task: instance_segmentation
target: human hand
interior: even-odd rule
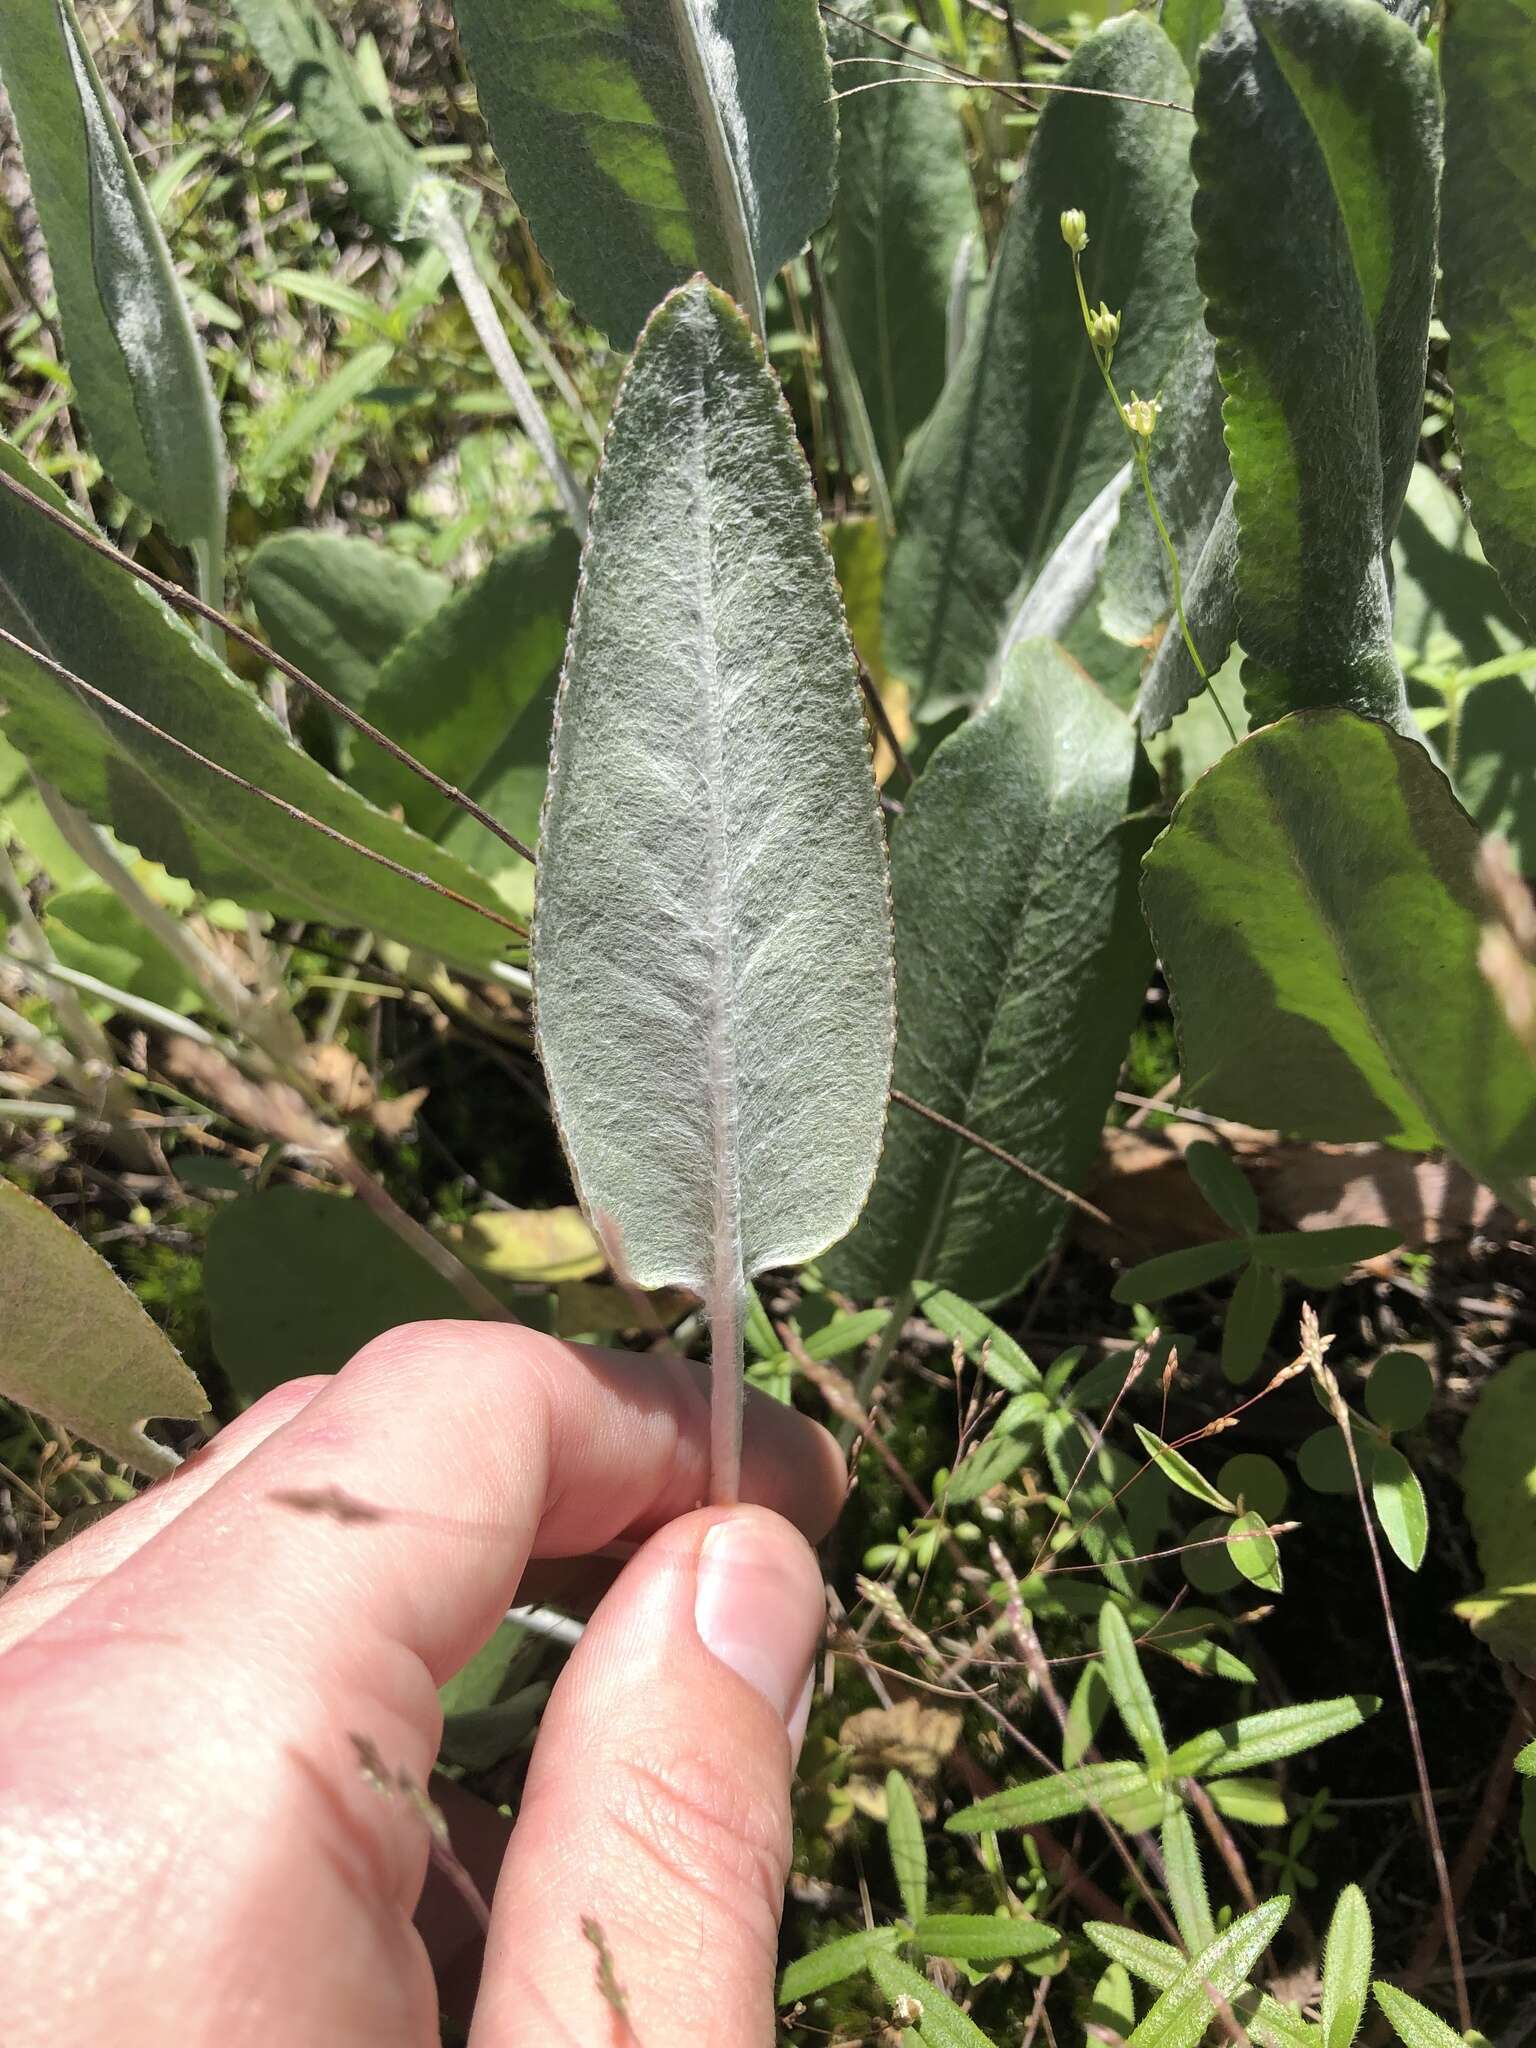
[[[438,1323],[402,1328],[373,1343],[334,1378],[293,1381],[258,1403],[169,1480],[61,1547],[0,1602],[0,2036],[9,2048],[202,2048],[419,2048],[438,2039],[438,1998],[426,1945],[412,1923],[430,1851],[420,1815],[365,1782],[353,1737],[425,1785],[440,1735],[436,1690],[486,1640],[513,1597],[538,1598],[548,1566],[629,1538],[642,1544],[604,1596],[550,1698],[498,1880],[472,2048],[755,2047],[770,2040],[777,1926],[789,1851],[789,1786],[823,1614],[820,1573],[805,1540],[825,1534],[841,1502],[843,1467],[826,1432],[770,1400],[749,1402],[744,1486],[758,1506],[690,1511],[705,1489],[709,1414],[701,1378],[680,1360],[591,1351],[497,1324]],[[585,1920],[600,1927],[629,2020],[604,1999]]]

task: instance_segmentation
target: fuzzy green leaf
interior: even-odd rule
[[[743,1282],[765,1268],[814,1257],[850,1227],[879,1158],[894,1018],[884,848],[853,660],[836,585],[789,412],[740,312],[701,279],[672,294],[649,322],[621,390],[608,435],[557,710],[533,943],[539,1043],[556,1115],[588,1212],[611,1222],[640,1286],[687,1285],[706,1298],[721,1362],[738,1355]]]
[[[148,1477],[173,1470],[179,1459],[143,1434],[144,1420],[156,1417],[193,1418],[208,1412],[207,1397],[172,1345],[98,1253],[45,1206],[0,1177],[0,1395],[59,1424]]]
[[[1205,1950],[1217,1937],[1200,1854],[1188,1813],[1181,1804],[1162,1824],[1161,1841],[1167,1888],[1181,1940],[1192,1954]]]
[[[53,272],[66,355],[83,417],[108,474],[121,490],[179,541],[198,551],[214,602],[221,596],[226,480],[223,445],[209,373],[160,227],[117,127],[70,0],[5,0],[0,10],[0,64]]]
[[[1527,1778],[1536,1778],[1536,1741],[1532,1741],[1519,1751],[1514,1760],[1515,1770]]]
[[[1536,142],[1526,84],[1536,66],[1536,0],[1479,0],[1448,17],[1440,45],[1446,105],[1446,153],[1441,246],[1458,436],[1464,455],[1464,479],[1479,537],[1512,600],[1536,633],[1536,360],[1531,344],[1536,328]]]
[[[1129,722],[1058,648],[1032,641],[1011,655],[996,698],[939,747],[910,797],[892,840],[899,1032],[893,1081],[896,1087],[1069,1188],[1081,1180],[1098,1152],[1102,1125],[1150,969],[1134,879],[1148,828],[1122,822],[1141,802],[1140,755]],[[879,1175],[857,1230],[825,1266],[831,1285],[860,1296],[892,1295],[921,1277],[986,1303],[1013,1292],[1047,1253],[1065,1221],[1065,1204],[1015,1169],[901,1106],[894,1106]]]
[[[7,704],[4,732],[38,772],[94,818],[204,892],[282,914],[372,930],[481,972],[508,951],[512,935],[471,908],[447,901],[411,877],[421,873],[488,907],[497,899],[474,872],[380,812],[291,743],[259,702],[153,593],[5,493],[0,493],[0,624],[108,695],[110,703],[87,699],[13,649],[0,647],[0,698]],[[410,871],[395,874],[223,779],[114,712],[118,704],[260,788]],[[0,468],[60,510],[64,500],[8,445],[0,441]]]
[[[1084,1931],[1100,1951],[1158,1991],[1168,1991],[1185,1967],[1185,1960],[1176,1946],[1115,1923],[1089,1922]],[[1322,2048],[1320,2031],[1268,1996],[1241,1990],[1230,2002],[1249,2030],[1269,2048]]]
[[[945,380],[949,297],[957,250],[979,227],[956,93],[934,86],[933,45],[916,24],[881,15],[871,0],[856,0],[827,19],[828,46],[835,66],[835,79],[842,93],[836,198],[828,229],[828,282],[884,471],[894,479],[906,443],[931,412]],[[868,35],[855,22],[873,23],[902,43],[900,52]]]
[[[1289,1817],[1284,1797],[1276,1780],[1251,1777],[1223,1777],[1209,1780],[1205,1786],[1213,1803],[1222,1814],[1250,1826],[1278,1828],[1286,1825]]]
[[[781,2004],[790,2004],[810,1997],[864,1970],[874,1954],[894,1950],[900,1938],[900,1930],[893,1928],[877,1928],[857,1932],[828,1942],[798,1958],[783,1971],[779,1984],[778,1999]]]
[[[895,1956],[877,1951],[870,1955],[867,1968],[884,1996],[893,2003],[903,1996],[921,2010],[920,2038],[924,2048],[993,2048],[986,2038],[962,2010],[919,1971]]]
[[[1239,636],[1245,650],[1244,685],[1255,726],[1302,707],[1343,706],[1409,727],[1402,679],[1393,652],[1384,553],[1396,525],[1418,442],[1433,286],[1439,113],[1433,61],[1411,30],[1381,7],[1352,0],[1235,0],[1199,63],[1195,142],[1197,261],[1227,398],[1225,420],[1239,530]]]
[[[1035,1921],[987,1914],[948,1914],[923,1917],[915,1926],[916,1943],[927,1954],[967,1962],[987,1963],[1013,1958],[1047,1955],[1060,1946],[1063,1937],[1054,1929]]]
[[[1314,1747],[1324,1741],[1357,1728],[1380,1708],[1380,1699],[1367,1695],[1349,1695],[1280,1708],[1242,1718],[1199,1734],[1173,1752],[1168,1769],[1175,1776],[1233,1775],[1263,1766]]]
[[[907,1917],[915,1923],[926,1913],[928,1878],[927,1858],[922,1823],[910,1785],[900,1771],[891,1769],[885,1780],[887,1838],[894,1875]]]
[[[1484,911],[1474,874],[1478,837],[1425,750],[1380,726],[1336,711],[1299,714],[1249,737],[1217,763],[1184,798],[1144,864],[1144,902],[1173,995],[1186,1096],[1217,1114],[1322,1140],[1383,1138],[1420,1148],[1442,1141],[1518,1210],[1529,1213],[1536,1156],[1536,1071],[1477,965]]]
[[[1387,1983],[1376,1981],[1373,1986],[1376,1999],[1396,2035],[1406,2048],[1465,2048],[1462,2036],[1416,1999]]]
[[[1372,1923],[1364,1893],[1352,1883],[1341,1892],[1329,1926],[1325,1946],[1321,2006],[1323,2048],[1351,2048],[1365,2009],[1369,1987],[1372,1952]]]
[[[1153,1432],[1137,1423],[1135,1432],[1147,1453],[1174,1484],[1197,1500],[1230,1514],[1237,1513],[1235,1503],[1218,1490],[1182,1453],[1167,1444]]]
[[[355,65],[312,0],[235,0],[235,8],[262,62],[271,74],[276,96],[291,102],[302,126],[322,150],[350,194],[358,213],[383,238],[397,236],[411,191],[423,173],[415,151],[389,115],[367,91]]]
[[[1073,1691],[1062,1733],[1062,1768],[1071,1769],[1081,1764],[1088,1748],[1094,1743],[1100,1725],[1111,1702],[1111,1696],[1101,1659],[1092,1659],[1084,1665]]]
[[[1112,1300],[1123,1303],[1150,1303],[1201,1287],[1237,1269],[1249,1259],[1249,1244],[1240,1240],[1219,1240],[1208,1243],[1190,1246],[1145,1261],[1119,1276],[1112,1291]]]
[[[1231,1999],[1282,1923],[1291,1903],[1284,1895],[1235,1920],[1227,1930],[1186,1963],[1130,2037],[1128,2048],[1195,2048],[1216,2015],[1211,1995],[1223,2000]]]
[[[950,1339],[960,1342],[971,1362],[985,1365],[988,1376],[1012,1395],[1035,1391],[1042,1387],[1041,1374],[1020,1345],[979,1309],[955,1293],[923,1282],[915,1290],[918,1305],[924,1315]]]
[[[296,530],[271,536],[256,549],[246,571],[249,595],[271,647],[353,709],[362,709],[389,654],[449,598],[452,589],[446,578],[422,567],[398,550],[364,538],[326,531]]]
[[[900,535],[887,572],[887,665],[911,685],[925,719],[981,696],[1005,620],[1068,531],[1127,459],[1126,431],[1104,393],[1083,328],[1058,216],[1067,207],[1085,210],[1091,239],[1083,260],[1086,291],[1124,314],[1115,372],[1125,390],[1156,393],[1199,308],[1193,271],[1186,119],[1158,107],[1093,96],[1100,91],[1187,104],[1188,78],[1166,38],[1154,23],[1131,13],[1111,21],[1080,46],[1059,80],[1080,90],[1049,95],[1014,195],[988,289],[942,397],[909,461],[897,508]]]
[[[1105,1677],[1124,1727],[1154,1775],[1166,1762],[1168,1751],[1154,1699],[1139,1660],[1133,1636],[1117,1604],[1108,1600],[1100,1611],[1099,1642]]]
[[[1093,2041],[1112,2035],[1124,2040],[1135,2026],[1135,2004],[1133,1987],[1129,1974],[1121,1964],[1112,1961],[1098,1978],[1086,2016],[1087,2038]]]
[[[762,289],[828,216],[832,202],[838,129],[826,50],[816,0],[662,0],[641,10],[615,0],[455,0],[454,10],[493,145],[554,277],[585,317],[627,347],[663,295],[697,271],[729,290],[760,327]]]
[[[1155,1789],[1143,1766],[1126,1760],[1087,1766],[1006,1789],[952,1815],[945,1824],[948,1832],[976,1834],[1032,1825]]]

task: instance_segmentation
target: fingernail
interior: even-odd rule
[[[802,1705],[809,1711],[808,1674],[822,1618],[797,1559],[787,1553],[788,1534],[764,1518],[751,1517],[717,1522],[707,1531],[700,1551],[695,1594],[695,1625],[702,1643],[715,1657],[760,1692],[771,1703],[794,1735],[793,1722],[800,1720],[798,1734],[804,1736]]]

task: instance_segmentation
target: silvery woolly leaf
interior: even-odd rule
[[[768,1267],[813,1257],[846,1232],[864,1202],[880,1149],[893,1037],[891,945],[883,842],[850,644],[793,423],[742,315],[701,278],[673,293],[653,315],[636,350],[609,430],[557,708],[536,907],[534,949],[539,1041],[557,1117],[587,1209],[621,1241],[624,1262],[639,1286],[684,1285],[703,1295],[712,1320],[716,1368],[715,1492],[730,1497],[739,1453],[739,1370],[744,1280]]]

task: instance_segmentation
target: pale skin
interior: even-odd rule
[[[352,1737],[425,1784],[438,1746],[437,1686],[467,1662],[511,1603],[607,1579],[615,1567],[557,1565],[615,1545],[639,1545],[604,1593],[546,1708],[515,1828],[461,1795],[450,1808],[457,1842],[495,1901],[471,2031],[472,2048],[762,2047],[772,2041],[777,1929],[790,1845],[789,1789],[824,1612],[814,1542],[835,1519],[845,1481],[836,1446],[815,1423],[762,1399],[748,1403],[743,1506],[706,1509],[709,1414],[705,1384],[681,1361],[584,1350],[504,1325],[441,1322],[398,1330],[372,1344],[333,1379],[290,1382],[225,1429],[179,1473],[58,1549],[0,1600],[0,1923],[6,2048],[364,2048],[424,2048],[438,2040],[439,2000],[473,1997],[474,1926],[434,1876],[419,1915],[429,1842],[419,1817],[366,1782]],[[629,2019],[605,2001],[584,1919],[600,1925]]]

